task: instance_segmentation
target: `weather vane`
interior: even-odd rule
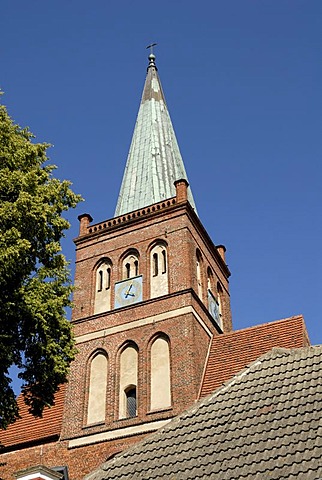
[[[157,45],[157,43],[153,43],[149,45],[145,48],[149,49],[150,47],[150,54],[154,55],[153,54],[153,47]]]

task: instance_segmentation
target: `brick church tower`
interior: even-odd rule
[[[77,358],[72,366],[66,399],[62,438],[69,441],[69,447],[77,447],[111,439],[123,438],[135,434],[154,431],[191,404],[198,398],[205,365],[212,337],[232,329],[228,285],[229,271],[225,263],[223,246],[215,246],[199,220],[170,118],[155,63],[155,56],[151,53],[141,102],[114,218],[97,224],[91,224],[92,218],[87,214],[81,215],[79,235],[76,239],[76,262],[74,306],[72,318],[78,352]]]

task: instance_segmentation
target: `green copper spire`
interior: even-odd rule
[[[149,56],[149,63],[140,106],[126,165],[115,213],[118,216],[150,205],[176,195],[174,181],[184,178],[188,181],[184,166],[162,89],[155,62],[155,57],[152,52]],[[195,208],[193,197],[189,186],[188,191],[188,198],[191,205]]]

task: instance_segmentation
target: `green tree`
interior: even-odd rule
[[[61,251],[60,242],[65,230],[69,228],[69,222],[61,216],[64,211],[75,207],[82,198],[70,189],[70,182],[58,180],[51,174],[56,167],[47,164],[47,150],[50,145],[43,143],[32,143],[33,136],[28,129],[23,129],[16,125],[9,116],[5,107],[0,104],[0,428],[5,428],[18,417],[17,405],[11,382],[9,370],[15,364],[19,369],[19,376],[23,384],[22,393],[31,413],[36,416],[41,416],[44,407],[52,405],[54,400],[54,394],[62,383],[66,382],[69,366],[75,354],[74,343],[70,324],[65,317],[65,307],[70,306],[70,296],[72,289],[68,263]]]

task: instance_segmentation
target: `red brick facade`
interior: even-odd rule
[[[216,279],[222,286],[224,293],[222,297],[224,328],[231,331],[231,319],[229,303],[228,282],[229,271],[186,199],[186,182],[177,182],[179,197],[97,225],[89,226],[86,216],[81,218],[80,235],[76,240],[77,245],[73,323],[79,354],[71,369],[71,379],[66,396],[66,406],[61,439],[69,439],[172,417],[186,408],[197,399],[211,338],[220,333],[207,309],[207,296],[206,273],[203,279],[203,302],[197,296],[196,273],[196,249],[202,253],[204,272],[210,266]],[[122,279],[122,260],[129,249],[135,249],[139,259],[139,272],[143,277],[143,303],[93,315],[95,294],[95,268],[101,258],[108,258],[112,266],[111,281],[111,305],[114,305],[114,283]],[[151,411],[149,403],[150,393],[150,342],[160,332],[169,339],[171,363],[171,390],[172,406],[162,411]],[[86,426],[87,399],[85,394],[88,382],[88,360],[97,349],[102,349],[106,352],[109,362],[106,421],[100,425]],[[120,419],[118,414],[119,396],[119,351],[128,342],[132,342],[137,346],[139,354],[138,369],[138,414],[136,418]],[[157,239],[167,245],[169,294],[150,299],[150,249]]]
[[[11,450],[1,455],[1,461],[5,465],[0,467],[1,475],[1,479],[9,479],[13,480],[15,472],[33,465],[44,465],[50,468],[57,466],[68,466],[69,479],[81,479],[87,474],[99,467],[106,459],[111,457],[125,448],[143,439],[144,435],[137,435],[127,438],[103,443],[103,442],[72,449],[68,449],[68,442],[58,441],[49,442],[45,441],[38,445],[27,448],[22,448],[18,450]]]

